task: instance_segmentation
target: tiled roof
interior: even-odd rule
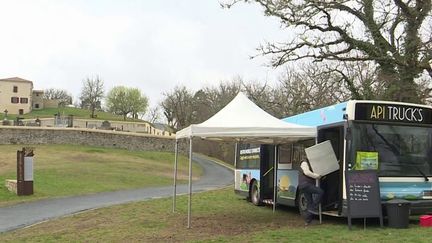
[[[28,82],[33,83],[32,81],[23,79],[18,77],[11,77],[13,78],[0,79],[0,81],[4,81],[17,82]]]

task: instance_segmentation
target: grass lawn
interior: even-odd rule
[[[34,175],[34,188],[35,194],[31,196],[23,196],[19,197],[7,190],[4,185],[5,179],[16,179],[16,151],[22,149],[23,145],[0,145],[0,206],[24,201],[73,195],[79,195],[107,191],[167,185],[172,185],[172,180],[174,157],[174,153],[158,152],[141,152],[116,149],[71,145],[34,145],[35,150]],[[188,169],[188,161],[187,157],[179,156],[179,176],[180,182],[187,183]],[[193,169],[196,177],[202,174],[201,168],[196,165]]]
[[[59,113],[66,116],[69,115],[73,115],[75,118],[90,119],[91,112],[90,110],[70,107],[61,107],[57,108],[50,108],[39,110],[34,110],[27,114],[21,115],[19,116],[28,119],[34,119],[38,117],[41,118],[54,118],[54,114]],[[97,111],[94,113],[98,116],[94,119],[102,120],[123,121],[123,116],[115,115],[108,112]],[[17,115],[8,114],[8,119],[11,120],[16,119]],[[143,121],[141,120],[134,120],[130,118],[127,118],[127,121]],[[4,117],[4,113],[1,116],[2,120]]]
[[[24,241],[37,242],[57,242],[61,241],[84,242],[184,242],[206,242],[210,241],[219,242],[429,242],[432,235],[432,228],[423,228],[418,226],[418,222],[413,219],[408,229],[391,229],[387,227],[382,228],[376,223],[369,223],[364,231],[362,220],[354,222],[353,230],[349,230],[345,219],[324,218],[324,224],[304,228],[302,219],[294,208],[280,208],[274,214],[270,207],[256,207],[235,195],[232,188],[209,192],[194,194],[192,201],[192,228],[187,230],[187,196],[178,197],[177,212],[172,214],[172,199],[170,198],[131,203],[86,212],[35,225],[31,227],[11,232],[0,234],[0,242],[20,242]]]

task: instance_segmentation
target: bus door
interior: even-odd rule
[[[260,158],[261,156],[260,171],[260,198],[264,201],[268,201],[273,199],[274,187],[274,145],[261,145],[261,153]]]
[[[322,199],[322,205],[323,211],[337,211],[340,215],[342,208],[342,184],[343,180],[342,175],[342,162],[344,150],[343,146],[344,144],[344,128],[343,124],[339,126],[326,127],[318,129],[318,143],[328,140],[330,140],[337,159],[338,159],[339,163],[339,170],[329,174],[321,179],[321,188],[325,191],[324,195]]]

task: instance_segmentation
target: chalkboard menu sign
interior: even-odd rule
[[[347,195],[348,217],[348,221],[350,229],[351,227],[351,218],[363,218],[378,217],[380,218],[381,226],[383,226],[383,221],[381,203],[379,185],[378,178],[377,174],[375,170],[352,170],[350,171],[346,171],[346,191]]]

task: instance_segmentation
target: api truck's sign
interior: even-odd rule
[[[385,121],[392,122],[411,123],[428,124],[432,124],[432,109],[423,107],[410,106],[404,105],[387,104],[371,103],[357,103],[355,109],[355,120],[368,120]]]

